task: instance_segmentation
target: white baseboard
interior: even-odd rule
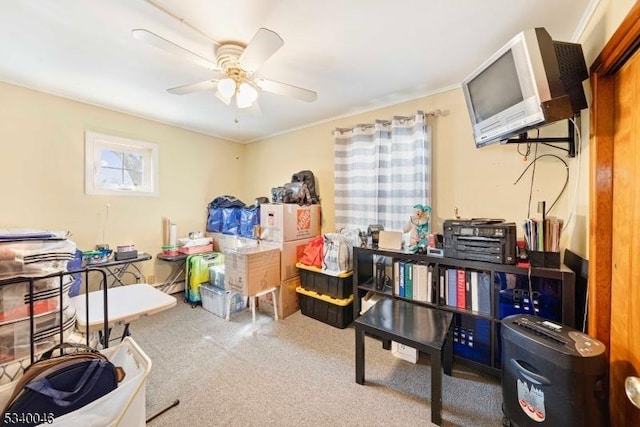
[[[157,283],[153,285],[156,288],[168,294],[172,294],[182,292],[184,292],[185,288],[185,286],[184,282],[180,282],[174,283],[171,285],[166,284],[168,283],[163,282],[161,283]]]

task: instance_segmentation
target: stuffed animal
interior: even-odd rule
[[[410,248],[414,253],[423,252],[428,245],[429,239],[429,232],[431,208],[426,205],[417,204],[413,206],[414,212],[407,223],[404,228],[404,233],[410,233]]]

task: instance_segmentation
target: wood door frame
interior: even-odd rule
[[[613,156],[615,77],[616,73],[632,54],[640,44],[640,0],[634,5],[594,62],[590,69],[590,81],[592,92],[592,101],[590,117],[591,134],[590,139],[590,217],[589,240],[589,333],[605,344],[608,350],[610,345],[612,255],[613,209],[613,178],[615,165]]]

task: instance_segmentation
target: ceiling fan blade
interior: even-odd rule
[[[216,63],[211,61],[168,40],[156,34],[144,29],[134,29],[132,32],[132,36],[137,39],[149,44],[155,47],[188,60],[211,70],[217,70],[219,69]]]
[[[217,79],[214,79],[180,86],[168,89],[167,90],[169,93],[177,95],[183,95],[195,92],[213,89],[217,87],[218,81]]]
[[[216,90],[215,96],[227,105],[230,105],[231,100],[232,99],[227,97],[220,92],[220,90]]]
[[[260,78],[255,80],[256,85],[262,90],[276,94],[294,98],[308,102],[314,102],[317,98],[317,93],[313,91],[267,79]]]
[[[253,102],[251,106],[245,109],[245,111],[246,111],[253,116],[261,116],[261,110],[257,101],[257,100]]]
[[[252,73],[258,70],[284,43],[283,39],[276,33],[265,28],[260,28],[255,34],[252,39],[245,48],[239,59],[239,63],[243,70]]]

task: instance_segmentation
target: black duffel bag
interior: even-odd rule
[[[51,423],[53,419],[76,410],[94,401],[116,389],[124,376],[123,368],[117,367],[100,352],[82,344],[63,343],[43,354],[41,359],[29,366],[20,379],[2,414],[2,425],[21,426],[32,426]],[[53,351],[73,349],[74,352],[52,357]]]

